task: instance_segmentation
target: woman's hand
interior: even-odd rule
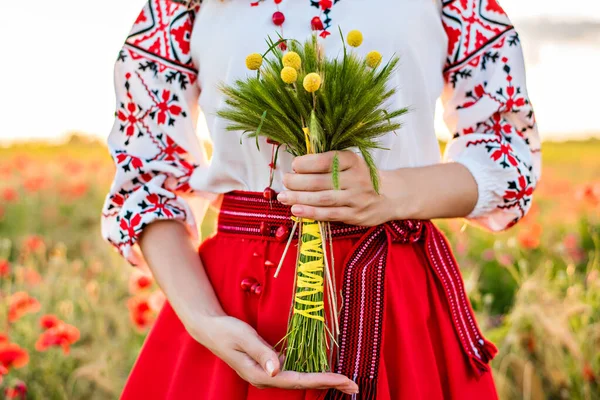
[[[289,371],[280,372],[280,360],[278,355],[257,333],[254,329],[247,324],[235,318],[226,316],[216,316],[197,324],[199,329],[188,329],[193,338],[205,346],[237,372],[239,376],[257,388],[308,389],[328,389],[333,388],[348,394],[358,393],[358,385],[345,376],[332,373],[300,373]]]
[[[278,200],[284,204],[292,206],[292,213],[296,216],[321,221],[339,221],[354,225],[367,226],[374,226],[397,218],[396,212],[400,199],[393,202],[388,195],[389,191],[385,190],[386,183],[386,174],[381,172],[381,194],[376,193],[372,184],[368,167],[362,157],[350,151],[320,153],[297,157],[293,162],[292,167],[295,173],[286,174],[283,180],[284,185],[288,190],[278,194]],[[339,178],[340,190],[334,190],[333,185],[332,168],[334,156],[337,152],[339,160]]]

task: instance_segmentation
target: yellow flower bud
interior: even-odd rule
[[[353,30],[348,33],[347,38],[348,45],[352,46],[353,47],[358,47],[362,44],[363,40],[363,36],[361,32],[357,30]]]
[[[296,69],[293,68],[289,66],[285,66],[281,71],[281,79],[286,83],[291,84],[295,82],[296,82],[298,75]]]
[[[316,73],[310,73],[305,76],[303,83],[303,85],[306,91],[311,93],[316,91],[320,88],[321,84],[321,77]]]
[[[376,68],[381,64],[382,58],[382,54],[377,51],[370,51],[366,56],[366,64],[371,68]]]
[[[300,56],[295,52],[288,52],[283,56],[282,60],[285,67],[291,67],[295,69],[296,70],[300,70],[302,62]]]
[[[246,59],[246,65],[249,70],[256,70],[260,69],[261,66],[263,61],[262,55],[257,53],[253,53],[249,55],[248,55]]]

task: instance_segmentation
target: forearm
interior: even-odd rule
[[[424,219],[466,217],[474,208],[478,199],[478,187],[473,177],[466,167],[458,163],[444,163],[425,167],[406,168],[390,171],[381,171],[382,193],[389,205],[390,213],[390,220],[399,219]]]
[[[166,221],[154,222],[145,228],[140,240],[140,245],[145,258],[158,284],[165,294],[172,307],[188,331],[196,329],[206,318],[225,315],[202,264],[196,248],[191,241],[184,225],[176,221]]]

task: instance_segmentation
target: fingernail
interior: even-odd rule
[[[293,205],[291,210],[294,215],[298,215],[303,213],[304,210],[303,207],[297,205]]]
[[[277,198],[279,202],[285,203],[289,198],[287,194],[285,193],[280,193]]]
[[[266,363],[265,367],[268,374],[268,375],[272,377],[275,369],[274,364],[272,360],[268,360]]]
[[[357,384],[354,382],[352,382],[347,385],[347,391],[351,394],[355,394],[359,392],[359,388]]]

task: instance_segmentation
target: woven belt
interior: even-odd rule
[[[331,389],[326,399],[355,399],[374,400],[377,396],[377,383],[382,335],[384,307],[385,272],[389,247],[396,243],[413,243],[422,247],[431,267],[443,288],[455,330],[471,369],[477,377],[490,369],[488,364],[497,352],[493,344],[484,339],[476,323],[464,286],[460,271],[446,238],[431,221],[404,220],[390,222],[371,228],[354,226],[341,223],[331,223],[332,238],[351,237],[360,238],[344,264],[342,291],[343,306],[340,315],[340,329],[339,346],[335,371],[351,378],[359,385],[360,393],[352,397]],[[235,191],[224,195],[219,216],[218,232],[260,238],[267,240],[288,241],[292,225],[290,208],[274,200],[266,200],[261,193]]]

